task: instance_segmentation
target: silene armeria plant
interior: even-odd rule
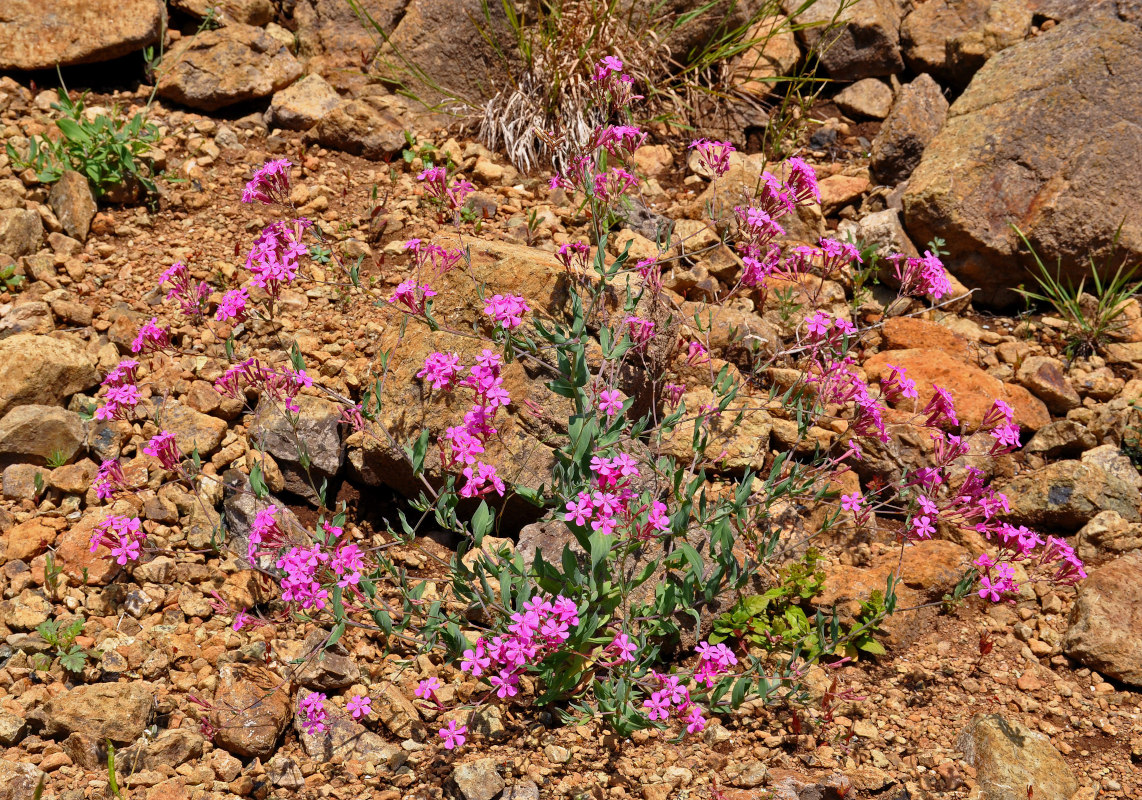
[[[318,278],[307,241],[325,245],[321,228],[296,214],[290,203],[291,163],[270,161],[255,173],[241,199],[282,213],[251,244],[246,285],[218,296],[177,263],[162,276],[174,314],[221,331],[230,363],[214,384],[221,394],[245,404],[255,421],[272,415],[292,431],[304,469],[310,463],[299,429],[306,395],[340,403],[343,424],[405,463],[419,486],[379,546],[346,522],[345,510],[328,508],[325,484],[312,486],[320,516],[308,527],[270,496],[259,467],[249,470],[256,511],[247,535],[217,541],[277,584],[275,599],[259,609],[229,609],[237,630],[304,620],[327,628],[326,649],[346,636],[369,636],[406,655],[436,650],[450,668],[420,681],[415,693],[449,750],[466,744],[473,712],[488,704],[555,709],[568,718],[597,717],[621,735],[652,727],[690,735],[744,701],[798,701],[812,661],[836,662],[896,608],[893,577],[875,611],[848,628],[823,610],[784,649],[710,637],[712,617],[762,590],[813,538],[838,525],[867,530],[890,516],[902,548],[960,527],[977,530],[993,547],[977,559],[962,588],[994,603],[1014,598],[1020,573],[1068,584],[1084,577],[1082,565],[1065,541],[1002,522],[1008,501],[988,486],[986,462],[1021,445],[1011,408],[998,400],[976,430],[964,430],[949,393],[936,386],[925,403],[904,370],[889,366],[876,385],[867,382],[855,356],[864,333],[840,305],[804,309],[777,343],[741,367],[718,359],[712,333],[731,301],[765,302],[768,292],[793,286],[819,306],[823,281],[849,275],[861,257],[852,245],[824,238],[814,246],[786,244],[784,233],[801,206],[820,201],[814,170],[796,157],[758,176],[755,192],[718,198],[708,209],[712,224],[737,251],[741,265],[732,287],[685,314],[662,284],[674,252],[665,241],[657,255],[633,263],[627,251],[609,259],[607,241],[639,181],[627,161],[647,137],[630,119],[636,91],[617,57],[598,63],[591,90],[600,115],[611,120],[582,139],[546,135],[560,169],[549,181],[554,195],[569,198],[589,227],[589,240],[559,246],[552,306],[478,280],[460,211],[472,184],[438,166],[419,174],[425,197],[456,230],[447,240],[407,242],[412,274],[389,293],[362,282],[358,265],[340,263],[338,285],[382,315],[394,330],[369,384],[355,401],[314,384],[297,349],[277,348],[282,291]],[[215,498],[198,454],[164,427],[159,377],[180,352],[179,337],[156,318],[142,327],[127,358],[106,376],[98,419],[156,422],[143,453],[160,479]],[[522,369],[550,393],[551,456],[540,479],[520,479],[508,463],[500,430],[512,414],[544,414],[544,403],[511,392]],[[455,425],[403,434],[386,424],[394,362],[416,340],[434,343],[414,377],[424,401],[454,410]],[[860,491],[838,492],[836,479],[889,440],[888,420],[915,427],[934,443],[930,462]],[[940,301],[951,289],[938,257],[892,258],[901,297],[884,309],[889,315]],[[442,582],[413,577],[388,554],[395,545],[412,545],[429,524],[461,541]],[[148,522],[113,513],[95,527],[90,547],[123,565],[149,557]],[[790,421],[798,442],[742,464],[725,451],[726,433],[759,418]],[[554,530],[560,545],[539,547],[529,559],[502,537],[508,512]],[[483,323],[455,328],[434,312],[445,286],[468,286]],[[95,490],[109,502],[139,481],[135,467],[108,460],[100,468]],[[731,144],[697,139],[690,146],[713,181],[724,177],[735,154]],[[331,698],[308,692],[296,711],[310,733],[326,729]],[[815,505],[828,510],[813,530],[798,532],[787,523],[791,509]],[[371,714],[372,698],[359,694],[341,701],[355,719]]]

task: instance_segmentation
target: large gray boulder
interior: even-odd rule
[[[1089,272],[1091,259],[1101,266],[1113,251],[1116,231],[1121,226],[1117,256],[1135,261],[1142,259],[1142,183],[1137,180],[1134,166],[1142,141],[1142,28],[1108,17],[1068,21],[1039,36],[1004,50],[990,59],[950,109],[944,127],[926,149],[903,197],[906,227],[914,242],[943,237],[951,253],[946,263],[965,285],[981,289],[975,300],[988,304],[1009,304],[1019,299],[1013,288],[1031,279],[1024,267],[1032,263],[1012,225],[1024,231],[1044,262],[1053,267],[1060,260],[1064,278],[1076,279]]]

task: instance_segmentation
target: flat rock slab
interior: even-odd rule
[[[138,51],[157,42],[160,34],[163,3],[158,0],[53,0],[47,3],[30,0],[5,0],[0,5],[0,70],[34,70],[106,61]]]

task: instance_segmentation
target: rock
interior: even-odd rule
[[[8,530],[3,536],[5,557],[9,561],[28,561],[45,552],[49,546],[53,544],[58,534],[57,526],[49,524],[46,519],[34,518],[17,525]]]
[[[289,683],[262,666],[228,663],[220,666],[211,721],[217,732],[214,738],[215,745],[235,755],[245,758],[267,758],[275,752],[277,740],[293,716]]]
[[[297,664],[301,662],[300,670],[296,676],[296,681],[309,689],[326,692],[351,686],[360,680],[361,674],[359,667],[343,645],[339,643],[330,648],[323,648],[329,637],[329,631],[319,629],[310,633],[303,642],[293,642],[283,643],[278,646],[284,660]]]
[[[790,75],[792,70],[800,59],[801,53],[788,18],[783,16],[768,16],[757,20],[745,35],[745,41],[759,40],[740,54],[730,68],[732,72],[731,80],[738,89],[759,98],[766,98],[772,93],[774,84],[771,79]]]
[[[904,69],[899,44],[900,10],[894,0],[867,0],[846,6],[840,17],[841,23],[835,32],[829,33],[830,41],[823,43],[818,42],[826,33],[826,26],[836,18],[841,7],[841,0],[819,0],[794,18],[795,24],[808,26],[797,31],[807,48],[822,47],[821,63],[832,77],[845,80],[853,80],[897,74]],[[794,12],[801,4],[793,0],[784,0],[783,7],[787,14]]]
[[[1141,519],[1139,511],[1142,506],[1142,495],[1136,487],[1092,464],[1072,460],[1055,462],[1035,471],[1018,476],[1006,484],[1003,490],[1007,496],[1011,507],[1007,519],[1013,524],[1051,531],[1075,532],[1102,511],[1113,510],[1130,522],[1137,522]]]
[[[869,187],[869,179],[865,176],[859,175],[853,176],[841,174],[835,174],[822,179],[818,185],[821,196],[820,204],[824,213],[831,214],[849,203],[859,200],[861,196]]]
[[[27,301],[15,306],[8,312],[0,315],[0,339],[5,339],[20,333],[33,334],[49,334],[55,330],[55,319],[51,308],[47,303],[35,301]]]
[[[884,351],[871,357],[863,365],[870,380],[878,379],[888,363],[901,368],[916,382],[918,394],[917,408],[923,408],[934,395],[933,385],[940,386],[949,392],[953,397],[958,418],[970,430],[976,428],[998,399],[1008,403],[1014,410],[1014,422],[1034,433],[1051,421],[1045,405],[1021,386],[1005,384],[978,368],[967,364],[939,350],[919,349]],[[911,408],[912,400],[902,400],[896,406]]]
[[[70,462],[83,447],[86,436],[86,427],[81,417],[75,413],[56,406],[29,405],[16,406],[0,419],[0,465],[15,462],[25,462],[43,466],[52,460],[58,466]]]
[[[75,525],[60,536],[56,550],[57,561],[69,579],[80,585],[101,586],[108,584],[123,570],[115,559],[110,557],[110,550],[105,546],[100,546],[93,554],[90,549],[90,539],[95,526],[109,515],[110,511],[104,507],[88,513]]]
[[[81,685],[48,700],[44,708],[44,734],[53,737],[64,737],[73,732],[83,732],[101,739],[110,739],[115,745],[133,744],[147,726],[155,699],[155,687],[144,680],[124,683],[108,683]]]
[[[881,350],[896,350],[915,349],[938,350],[965,363],[970,363],[972,348],[967,340],[942,325],[915,317],[889,317],[884,323],[882,330],[883,340]]]
[[[1093,433],[1086,427],[1072,420],[1066,419],[1051,422],[1034,435],[1025,447],[1025,452],[1038,454],[1048,458],[1071,457],[1079,456],[1084,451],[1096,446],[1097,441]]]
[[[299,0],[294,8],[293,19],[297,26],[296,33],[299,56],[306,60],[308,72],[322,75],[338,89],[356,95],[368,86],[368,77],[361,69],[362,57],[372,55],[376,49],[375,32],[370,25],[361,21],[350,5],[342,0]],[[384,31],[392,33],[403,15],[408,0],[362,0],[357,4]]]
[[[400,747],[389,743],[327,702],[326,731],[309,734],[302,725],[300,716],[294,717],[294,728],[303,747],[310,758],[333,763],[355,759],[373,763],[387,771],[398,770],[408,757]],[[298,694],[298,702],[305,698],[310,692],[302,688]]]
[[[450,94],[474,102],[489,99],[504,80],[502,56],[497,56],[488,41],[514,41],[503,7],[496,4],[482,4],[482,0],[409,0],[395,28],[388,31],[388,37],[381,49],[380,67],[382,76],[408,87],[425,103],[432,104],[443,100]],[[404,65],[414,63],[419,74],[414,77]],[[482,31],[477,29],[473,21],[478,21]]]
[[[293,84],[274,94],[268,112],[268,123],[289,130],[307,130],[315,125],[330,113],[341,101],[340,95],[320,75],[310,74]]]
[[[884,119],[891,112],[894,96],[892,88],[882,81],[874,78],[865,78],[854,83],[840,91],[833,99],[838,108],[849,117],[859,118]]]
[[[304,788],[305,782],[300,767],[296,761],[283,754],[278,753],[266,763],[266,774],[272,785],[285,790],[296,790]]]
[[[0,800],[34,800],[37,796],[37,789],[46,779],[45,773],[35,765],[0,758]]]
[[[717,198],[721,202],[738,204],[755,195],[759,177],[763,171],[769,171],[781,178],[785,174],[784,165],[770,163],[762,153],[731,157],[729,170],[715,184],[711,183],[694,201],[688,208],[693,219],[703,219],[708,204]],[[785,240],[801,242],[815,242],[825,234],[824,220],[818,205],[799,206],[797,215],[784,215],[779,222],[786,232]],[[648,238],[654,241],[653,232]]]
[[[152,740],[137,743],[118,752],[116,757],[120,763],[132,765],[135,770],[156,769],[163,765],[175,768],[189,761],[201,758],[204,752],[205,738],[196,731],[182,728],[163,730]]]
[[[1095,515],[1076,535],[1074,546],[1077,554],[1084,562],[1092,560],[1104,554],[1120,554],[1142,547],[1142,524],[1129,522],[1114,510],[1106,510]]]
[[[976,778],[982,790],[982,800],[1027,800],[1029,787],[1033,787],[1034,800],[1070,800],[1078,788],[1078,783],[1066,762],[1044,734],[1031,730],[1017,721],[1010,721],[997,714],[977,714],[957,739],[957,746],[964,753],[965,759],[976,771]]]
[[[220,446],[227,429],[226,422],[216,417],[201,413],[177,401],[170,400],[166,402],[156,402],[159,419],[164,430],[174,433],[177,448],[184,457],[190,455],[196,448],[200,456],[205,458],[214,452]]]
[[[1124,453],[1115,445],[1109,444],[1096,447],[1092,447],[1081,454],[1081,461],[1099,467],[1109,474],[1119,478],[1125,483],[1142,491],[1142,477],[1129,456]]]
[[[1093,571],[1079,586],[1077,597],[1071,611],[1063,645],[1065,654],[1100,673],[1133,686],[1142,686],[1142,554],[1134,552],[1120,557]]]
[[[16,596],[0,603],[0,614],[9,628],[22,631],[31,631],[51,617],[52,605],[46,598],[30,589],[25,589]]]
[[[416,707],[400,688],[391,682],[385,681],[374,691],[374,713],[388,731],[401,740],[413,739],[422,742],[426,736],[426,730]]]
[[[36,212],[21,208],[11,208],[0,211],[0,252],[17,259],[34,253],[39,249],[44,233],[42,220]]]
[[[1006,49],[987,62],[952,107],[942,132],[930,143],[903,196],[906,227],[917,242],[943,237],[951,254],[945,263],[966,285],[982,289],[976,298],[991,305],[1017,302],[1014,287],[1029,280],[1024,268],[1034,264],[1009,224],[1016,224],[1026,235],[1045,265],[1061,264],[1061,280],[1075,282],[1095,264],[1107,263],[1120,224],[1116,260],[1137,261],[1142,255],[1142,221],[1134,211],[1142,202],[1142,187],[1121,165],[1131,163],[1142,142],[1142,97],[1135,90],[1142,78],[1142,29],[1107,17],[1068,21],[1039,36]],[[1091,63],[1105,64],[1105,69],[1090,70]]]
[[[500,794],[506,786],[504,781],[498,772],[495,759],[489,758],[484,758],[458,765],[452,770],[450,779],[465,800],[492,800]]]
[[[239,24],[262,27],[273,20],[275,9],[269,0],[171,0],[171,6],[198,19],[205,19],[208,13],[213,10],[213,19],[222,25]]]
[[[899,92],[893,107],[872,143],[870,163],[870,171],[874,179],[883,184],[893,185],[907,179],[920,162],[925,149],[942,128],[947,117],[949,106],[938,84],[928,74],[922,74],[910,83],[903,86]]]
[[[892,208],[868,214],[858,221],[858,236],[861,241],[869,245],[878,245],[878,253],[884,255],[900,253],[910,257],[918,257],[919,253],[909,238],[900,219],[899,210]],[[881,269],[882,280],[886,278],[889,270]]]
[[[770,435],[773,429],[773,420],[767,412],[756,407],[761,404],[748,396],[743,396],[711,421],[706,461],[700,464],[715,473],[742,474],[749,468],[758,469],[762,467],[769,452]],[[693,458],[694,415],[704,406],[715,406],[718,402],[710,388],[696,387],[684,393],[683,400],[687,410],[689,422],[680,424],[664,436],[661,442],[661,454],[674,457],[680,463],[686,463]]]
[[[340,407],[332,402],[309,396],[298,396],[297,401],[300,411],[294,427],[270,402],[259,405],[256,413],[260,422],[252,427],[255,435],[280,468],[288,491],[316,502],[323,479],[330,479],[339,473],[343,458],[343,452],[340,434]],[[302,466],[301,455],[304,451],[310,464],[307,470]]]
[[[58,0],[48,6],[28,0],[5,0],[4,14],[0,21],[0,70],[36,70],[106,61],[136,52],[159,41],[164,5],[158,0]]]
[[[48,201],[60,224],[68,235],[81,242],[86,240],[92,220],[98,210],[93,192],[87,178],[73,170],[65,170],[58,181],[53,184],[49,194]]]
[[[400,97],[370,95],[357,99],[346,101],[335,107],[316,124],[306,135],[306,139],[353,154],[375,160],[383,160],[391,157],[406,146],[404,131],[410,129],[413,115],[408,103]]]
[[[1026,0],[930,0],[917,6],[903,21],[900,31],[904,59],[910,69],[918,73],[928,72],[943,82],[965,87],[978,69],[994,54],[1023,40],[1030,32],[1032,21],[1032,7]]]
[[[159,95],[199,110],[212,111],[234,104],[269,96],[291,84],[302,72],[302,66],[285,47],[262,29],[247,25],[235,24],[182,39],[171,50],[165,59],[175,66],[161,75],[157,88]]]
[[[26,720],[21,717],[6,711],[0,711],[0,746],[11,747],[20,742],[26,734],[27,730]],[[4,776],[0,770],[0,777]]]
[[[25,404],[58,405],[77,392],[89,389],[98,383],[95,362],[76,339],[68,336],[20,334],[0,340],[0,415],[5,415],[14,407]]]
[[[1052,413],[1062,415],[1081,404],[1081,398],[1067,380],[1065,366],[1056,359],[1045,356],[1028,356],[1020,365],[1016,372],[1016,380],[1043,401]]]
[[[0,476],[0,492],[5,499],[14,500],[34,499],[37,491],[36,486],[36,476],[39,475],[41,481],[46,481],[44,474],[45,470],[30,464],[11,464],[5,468]]]

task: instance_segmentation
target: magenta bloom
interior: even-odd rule
[[[522,296],[497,294],[485,301],[484,313],[490,316],[506,330],[513,330],[522,324],[523,314],[531,310]]]
[[[315,692],[307,695],[299,701],[299,709],[303,718],[302,724],[308,734],[312,735],[326,731],[326,723],[327,713],[324,707],[324,703],[327,698],[325,694]]]
[[[415,696],[427,700],[434,699],[436,690],[441,688],[441,683],[434,675],[419,682],[415,692]]]
[[[267,205],[276,203],[283,204],[287,203],[290,192],[290,172],[291,162],[284,159],[267,162],[255,172],[253,176],[244,189],[241,198],[243,203],[250,203],[257,202]]]
[[[347,709],[351,714],[354,719],[358,719],[371,713],[371,698],[366,695],[355,695],[348,700],[347,705]]]
[[[181,457],[176,444],[175,435],[169,431],[164,430],[152,437],[143,450],[144,454],[158,459],[164,468],[169,471],[173,471],[178,468]]]
[[[465,725],[459,724],[454,720],[450,720],[447,727],[439,730],[439,735],[444,741],[444,749],[451,750],[463,745],[466,740],[466,735],[467,729]]]
[[[623,405],[620,392],[616,389],[610,390],[603,390],[599,392],[599,409],[605,413],[608,417],[612,417],[621,412]]]
[[[246,310],[249,299],[247,291],[243,288],[227,291],[219,304],[216,314],[217,321],[225,321],[232,318],[235,322],[240,322],[246,318]]]
[[[169,332],[157,325],[157,318],[152,318],[149,322],[143,325],[131,345],[132,353],[145,353],[163,350],[167,349],[171,345]]]
[[[841,496],[841,502],[842,508],[855,514],[862,509],[864,502],[859,492],[854,492],[850,494]]]

